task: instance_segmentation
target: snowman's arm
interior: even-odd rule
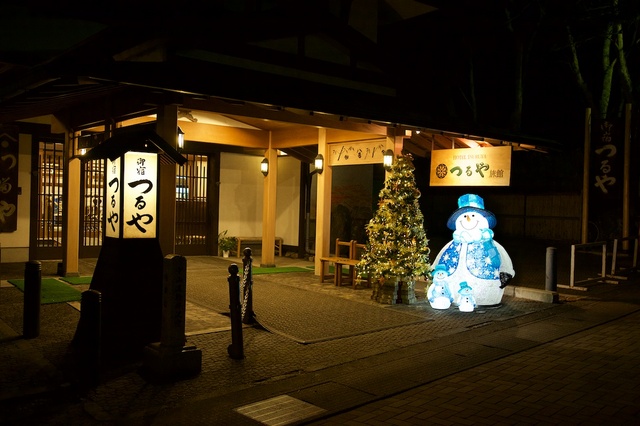
[[[499,270],[512,276],[513,278],[515,275],[515,271],[514,271],[512,262],[508,254],[502,245],[497,242],[494,239],[493,242],[499,253],[501,261]]]

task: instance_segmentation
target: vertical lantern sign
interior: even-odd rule
[[[156,238],[157,218],[157,182],[158,178],[157,153],[135,152],[131,151],[124,154],[123,209],[123,238]]]
[[[105,237],[120,238],[121,232],[121,199],[121,183],[122,179],[121,172],[121,166],[122,158],[120,157],[113,160],[107,160],[106,181],[106,196],[107,204]]]

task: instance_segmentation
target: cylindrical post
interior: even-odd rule
[[[242,301],[243,304],[242,309],[242,322],[245,324],[253,324],[255,315],[253,311],[252,300],[252,266],[251,249],[246,247],[243,251],[244,256],[243,261],[243,270],[245,275],[243,279],[244,284],[243,288]]]
[[[81,315],[84,320],[85,331],[86,335],[85,337],[82,355],[80,360],[83,371],[83,375],[82,380],[85,385],[91,387],[97,386],[100,382],[102,349],[102,293],[93,289],[85,290],[81,295]]]
[[[39,336],[40,332],[41,283],[41,262],[37,261],[28,261],[25,266],[24,296],[23,313],[23,336],[26,338],[34,338]]]
[[[556,252],[556,247],[547,247],[546,254],[546,264],[545,285],[545,289],[549,291],[557,291],[557,275]]]
[[[232,339],[232,344],[228,346],[228,353],[231,358],[236,359],[244,359],[243,348],[242,323],[240,299],[239,277],[238,274],[239,270],[238,266],[234,263],[229,266],[228,270],[230,274],[228,278],[230,305],[230,312]]]

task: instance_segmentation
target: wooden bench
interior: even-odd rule
[[[366,248],[364,244],[358,244],[355,240],[347,241],[342,241],[337,237],[334,256],[320,257],[321,266],[320,281],[323,284],[327,278],[333,278],[335,286],[341,286],[345,283],[350,283],[355,288],[357,283],[356,278],[355,266],[359,263],[362,251]],[[334,263],[334,274],[329,274],[325,272],[328,267],[327,263]],[[343,266],[348,266],[348,272],[345,274],[343,270]],[[368,278],[366,278],[367,286],[371,286]]]
[[[241,247],[243,243],[253,242],[254,243],[262,243],[262,237],[236,237],[237,241],[237,256],[242,257],[243,255]],[[283,238],[279,237],[275,237],[275,247],[277,250],[277,255],[282,257],[283,242]]]

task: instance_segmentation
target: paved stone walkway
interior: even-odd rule
[[[576,425],[640,425],[640,370],[636,366],[640,365],[640,342],[638,328],[640,313],[636,311],[619,319],[567,337],[454,374],[433,382],[313,423],[319,425],[408,425],[439,424],[444,425],[461,424]]]
[[[230,260],[208,257],[189,257],[188,264],[187,342],[203,352],[202,371],[197,377],[173,383],[151,384],[138,375],[138,364],[102,372],[100,384],[81,393],[69,372],[68,347],[80,314],[72,304],[42,305],[41,335],[34,339],[22,339],[22,293],[4,281],[0,293],[0,417],[6,425],[38,424],[43,425],[142,425],[373,424],[558,424],[639,424],[638,333],[635,328],[640,310],[640,280],[634,275],[617,285],[599,283],[586,292],[562,291],[559,303],[550,304],[506,296],[501,307],[468,313],[433,311],[423,300],[424,289],[419,287],[419,305],[380,305],[370,300],[370,290],[321,284],[312,273],[289,273],[254,276],[254,286],[265,291],[254,302],[257,319],[267,319],[266,308],[282,318],[273,332],[257,327],[243,327],[245,360],[232,360],[226,352],[231,341],[226,278]],[[415,320],[357,330],[364,323],[375,322],[374,308],[385,313]],[[529,266],[532,273],[520,276],[520,284],[540,288],[540,266]],[[314,326],[317,339],[295,338],[301,330],[301,318]],[[4,265],[0,275],[22,272],[18,264],[12,272]],[[277,303],[303,297],[310,303]],[[91,273],[92,261],[85,261],[82,273]],[[282,266],[298,262],[282,259]],[[350,329],[344,323],[356,324]]]

